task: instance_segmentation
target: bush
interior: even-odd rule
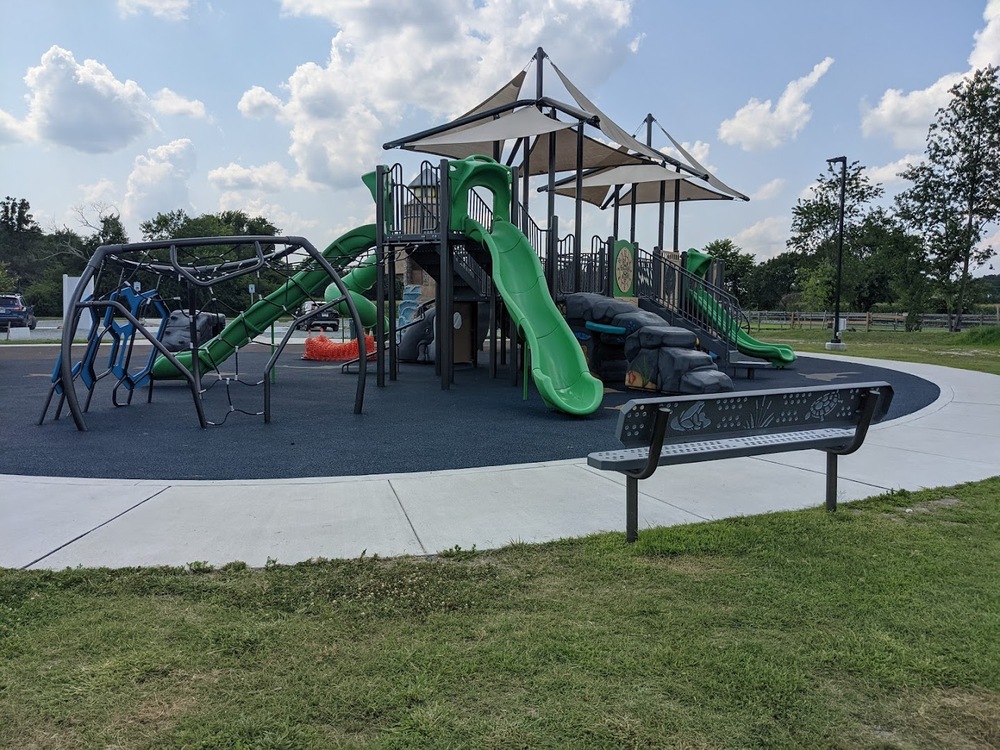
[[[966,329],[956,335],[953,341],[957,344],[994,347],[1000,348],[1000,326],[980,326]]]

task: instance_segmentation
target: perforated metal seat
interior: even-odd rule
[[[588,465],[601,470],[617,471],[626,475],[626,524],[628,542],[637,539],[637,518],[638,480],[650,477],[659,466],[814,449],[827,453],[827,510],[836,510],[837,456],[851,453],[860,447],[871,423],[880,421],[887,413],[893,394],[891,386],[883,381],[857,384],[631,400],[621,409],[616,434],[624,445],[623,449],[597,452],[588,455]]]

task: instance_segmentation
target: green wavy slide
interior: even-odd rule
[[[604,384],[590,373],[582,348],[549,294],[540,260],[526,236],[509,221],[511,200],[511,172],[508,168],[485,156],[473,156],[450,163],[451,211],[451,229],[462,233],[488,250],[492,257],[494,282],[510,314],[523,334],[530,351],[532,378],[542,398],[548,405],[572,415],[588,415],[597,410],[603,401]],[[491,231],[469,216],[468,198],[473,187],[482,187],[493,193],[493,217]]]
[[[574,416],[591,414],[601,406],[604,393],[603,383],[591,375],[581,347],[548,292],[540,262],[528,239],[509,221],[494,219],[491,233],[472,218],[465,217],[464,234],[487,248],[492,256],[494,281],[511,315],[523,333],[530,349],[532,377],[545,403]]]
[[[331,283],[329,275],[320,267],[316,266],[299,272],[283,285],[251,306],[231,322],[215,337],[199,348],[199,370],[216,368],[234,353],[266,330],[287,311],[296,309]],[[376,275],[375,259],[373,254],[342,278],[354,302],[364,327],[375,325],[377,314],[375,304],[360,295],[374,284]],[[375,225],[364,225],[343,234],[322,251],[322,255],[336,267],[342,260],[356,258],[375,245]],[[161,355],[152,368],[153,377],[159,379],[176,379],[182,375],[169,360]],[[184,367],[191,369],[192,351],[182,351],[174,355]],[[335,307],[343,315],[350,315],[346,300]],[[339,296],[339,292],[331,292],[332,297]]]

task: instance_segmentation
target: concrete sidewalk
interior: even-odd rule
[[[594,470],[583,459],[464,470],[355,477],[241,481],[177,481],[74,479],[0,475],[0,567],[61,569],[65,567],[179,565],[202,560],[217,566],[235,560],[262,567],[269,558],[288,564],[316,557],[350,558],[362,555],[425,555],[458,546],[488,550],[514,542],[539,542],[603,531],[624,531],[624,477]],[[860,451],[839,461],[839,501],[847,502],[894,489],[918,489],[979,480],[1000,474],[1000,376],[928,365],[835,357],[907,372],[937,383],[942,393],[936,402],[916,413],[873,427]],[[826,459],[818,450],[664,468],[640,484],[640,528],[823,505]]]

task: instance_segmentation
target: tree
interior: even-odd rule
[[[0,261],[7,263],[10,272],[19,277],[22,283],[29,281],[37,274],[37,256],[43,236],[41,229],[35,221],[30,211],[30,203],[25,199],[16,199],[7,195],[0,203]]]
[[[264,217],[249,217],[245,212],[236,210],[223,211],[217,214],[204,214],[198,217],[189,217],[182,208],[166,213],[158,213],[153,219],[140,223],[140,229],[145,240],[159,240],[175,238],[210,237],[244,235],[262,235],[275,236],[281,231]]]
[[[0,261],[0,292],[15,291],[18,287],[18,278],[14,274],[10,272],[6,264]]]
[[[276,236],[280,230],[264,217],[250,217],[244,211],[232,210],[192,217],[181,209],[158,214],[154,218],[139,224],[144,240],[158,240],[249,235]],[[287,281],[284,277],[272,270],[241,278],[238,283],[223,283],[212,288],[210,298],[202,301],[206,305],[212,305],[213,310],[229,313],[238,312],[246,306],[247,284],[253,283],[258,294],[266,294]],[[232,246],[220,245],[210,252],[204,247],[190,248],[178,254],[179,263],[216,263]],[[176,280],[163,280],[158,287],[163,298],[187,305],[192,291]],[[161,260],[167,260],[170,252],[163,250],[153,254]]]
[[[876,203],[884,194],[883,186],[872,183],[859,162],[855,161],[846,166],[844,177],[844,229],[841,283],[841,303],[849,309],[868,311],[874,303],[890,300],[891,263],[887,261],[886,247],[896,228],[895,219]],[[800,304],[809,309],[830,309],[835,305],[841,180],[841,167],[829,164],[826,172],[820,174],[809,198],[799,200],[793,209],[792,234],[786,245],[799,254],[803,264],[800,277],[803,295]]]
[[[160,212],[152,219],[140,223],[140,229],[143,239],[148,241],[167,239],[181,236],[181,228],[190,220],[183,208],[165,213]]]
[[[759,310],[786,310],[791,297],[797,293],[797,279],[801,263],[801,255],[793,252],[785,252],[753,267],[747,278],[747,307]]]
[[[997,65],[978,70],[950,89],[951,99],[946,107],[939,109],[927,135],[924,163],[908,166],[900,175],[913,184],[897,197],[897,214],[920,234],[927,248],[933,281],[947,303],[950,330],[959,330],[970,281],[970,269],[983,263],[993,255],[993,247],[979,246],[988,225],[1000,219],[1000,84]]]
[[[744,252],[730,239],[718,239],[707,244],[702,251],[716,260],[724,262],[724,269],[725,289],[739,301],[742,306],[748,301],[747,285],[747,279],[755,264],[755,257],[752,253]]]

